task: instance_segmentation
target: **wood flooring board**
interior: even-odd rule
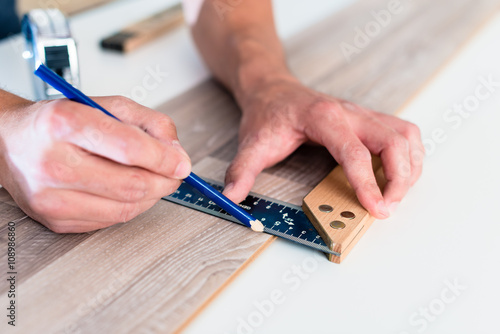
[[[16,224],[16,269],[20,274],[16,283],[22,283],[38,272],[45,269],[47,265],[78,245],[78,244],[91,236],[91,233],[59,235],[52,232],[37,222],[27,217]],[[7,245],[2,243],[0,247],[0,263],[6,263],[6,253],[2,250]],[[2,237],[7,235],[5,231],[0,231]],[[0,294],[4,291],[0,283]]]
[[[15,221],[16,253],[16,271],[22,273],[18,278],[17,282],[22,283],[37,272],[43,269],[51,262],[89,237],[93,233],[71,234],[55,234],[28,216],[8,198],[7,202],[0,202],[0,263],[4,264],[7,263],[7,238],[8,236],[7,223],[11,221]],[[7,290],[7,282],[0,281],[0,294]]]
[[[178,129],[179,140],[190,156],[193,163],[197,162],[221,148],[226,146],[232,141],[237,140],[238,128],[240,117],[239,109],[233,99],[225,89],[211,79],[204,82],[159,108],[159,110],[169,115],[174,121]]]
[[[465,6],[463,0],[456,2],[444,12],[436,13],[431,10],[425,11],[418,19],[410,21],[408,26],[403,26],[394,33],[392,38],[373,43],[371,49],[365,51],[351,63],[335,73],[336,80],[325,79],[317,84],[319,89],[333,95],[345,97],[373,109],[389,113],[393,113],[401,107],[455,52],[487,15],[487,8],[491,10],[498,7],[498,3],[490,1],[468,2]],[[362,69],[370,68],[366,72],[350,70],[355,68]],[[349,95],[343,96],[342,91],[347,91]],[[370,69],[381,68],[378,72]],[[453,17],[453,23],[448,19]],[[485,3],[490,4],[486,9]]]
[[[148,211],[132,221],[92,233],[79,235],[56,235],[28,218],[19,225],[20,264],[19,303],[22,307],[22,317],[14,332],[61,333],[65,332],[168,333],[185,325],[187,320],[218,293],[261,246],[273,240],[269,235],[255,233],[243,227],[162,200]],[[390,113],[401,107],[456,51],[482,22],[498,9],[498,0],[444,0],[437,2],[426,0],[407,2],[409,10],[395,17],[361,54],[348,63],[340,51],[339,42],[352,42],[355,28],[373,19],[369,11],[386,8],[388,1],[362,0],[286,42],[290,66],[303,82],[333,95],[351,99],[368,107]],[[177,126],[180,140],[192,158],[195,170],[199,175],[223,181],[227,166],[236,152],[238,124],[241,114],[229,93],[211,79],[157,108],[173,118]],[[253,191],[296,204],[301,204],[302,199],[336,164],[324,148],[301,147],[292,156],[258,176]],[[4,190],[0,188],[0,238],[5,241],[5,220],[22,218],[23,214]],[[5,249],[2,243],[0,261],[5,261]],[[0,300],[3,306],[6,296],[3,292]],[[7,287],[1,282],[0,292]]]
[[[383,9],[386,5],[385,1],[376,0],[374,1],[358,1],[344,9],[339,13],[327,18],[292,37],[284,44],[287,55],[288,63],[295,74],[307,85],[312,86],[315,79],[327,73],[331,73],[333,69],[343,66],[346,62],[344,55],[340,52],[339,43],[346,42],[351,44],[355,34],[354,30],[356,26],[364,26],[371,10]]]
[[[9,204],[9,205],[17,207],[17,205],[5,188],[4,188],[0,186],[0,203],[2,203]]]
[[[21,221],[27,217],[19,208],[0,202],[0,267],[5,271],[3,272],[12,271],[8,267],[8,244],[9,240],[8,231],[8,222],[15,222],[17,225],[19,221]],[[3,278],[0,282],[0,294],[5,295],[9,288],[9,282]],[[17,271],[17,265],[15,269]]]
[[[268,169],[266,172],[273,175],[278,176],[289,181],[295,181],[300,180],[301,184],[306,185],[312,188],[318,184],[321,180],[338,165],[326,148],[318,146],[308,145],[303,145],[290,156],[282,162]]]
[[[203,225],[200,230],[205,231],[215,224],[220,223],[215,219],[200,218],[198,214],[193,214],[184,210],[171,210],[169,216],[164,208],[171,203],[160,202],[152,209],[145,221],[143,216],[129,223],[97,232],[91,239],[81,243],[70,252],[59,258],[19,287],[30,299],[29,303],[22,299],[23,313],[30,321],[28,330],[48,332],[59,331],[74,326],[86,333],[93,333],[92,326],[106,327],[119,325],[127,320],[140,318],[143,311],[139,312],[137,307],[145,309],[149,302],[145,293],[135,294],[133,302],[122,304],[113,303],[126,291],[133,291],[135,286],[140,286],[144,291],[148,291],[148,286],[161,284],[148,279],[154,275],[144,276],[159,266],[162,258],[169,255],[172,260],[177,260],[179,265],[186,264],[176,256],[199,234],[191,232],[199,225]],[[50,299],[52,307],[40,310],[38,305]],[[108,314],[109,318],[94,324],[94,319],[102,314]],[[172,287],[179,283],[175,280],[167,282],[160,281],[168,287]],[[173,274],[166,271],[163,275],[167,278]],[[125,315],[128,319],[116,320]],[[185,222],[178,225],[173,222]],[[200,220],[204,224],[197,224]]]
[[[119,293],[89,321],[84,322],[87,317],[79,318],[78,327],[90,333],[100,330],[106,332],[138,332],[149,327],[159,329],[165,325],[166,329],[180,326],[183,318],[190,314],[198,306],[199,298],[208,298],[242,262],[253,254],[266,236],[261,236],[261,239],[249,238],[244,238],[242,234],[243,226],[229,225],[219,221],[200,235],[172,251],[164,253],[162,257],[155,261],[154,266],[150,266],[138,273],[133,284],[128,285],[127,289]],[[142,305],[143,309],[132,317],[127,317],[131,309],[123,305]],[[226,252],[219,252],[214,256],[212,249],[217,244],[223,244]],[[205,219],[197,215],[194,215],[196,219]]]
[[[367,47],[361,49],[360,54],[354,55],[350,64],[342,53],[340,45],[344,42],[354,45],[355,27],[363,29],[367,22],[374,21],[371,12],[386,8],[387,2],[372,1],[370,8],[365,8],[359,3],[346,10],[339,20],[329,19],[292,40],[288,49],[290,68],[305,82],[317,89],[331,95],[354,101],[370,108],[392,114],[412,96],[415,92],[456,50],[492,12],[498,10],[498,2],[490,0],[477,1],[461,0],[453,2],[424,0],[417,2],[403,2],[405,6],[401,14],[394,15],[388,26],[381,29],[381,33],[372,38]],[[307,34],[317,37],[306,40]],[[338,26],[347,24],[350,30]],[[327,38],[323,37],[326,32],[332,34]],[[353,19],[346,24],[346,16]]]
[[[26,216],[26,214],[16,206],[14,206],[1,202],[0,203],[0,240],[7,240],[7,230],[9,222],[16,221]],[[5,247],[3,242],[0,246],[1,247]],[[1,251],[4,251],[5,249],[0,248]],[[0,256],[4,255],[1,252]]]

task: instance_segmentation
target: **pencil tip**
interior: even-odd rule
[[[262,223],[258,220],[255,220],[250,222],[251,226],[251,229],[256,232],[262,232],[264,231],[264,227]]]

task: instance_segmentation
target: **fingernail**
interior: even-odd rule
[[[178,165],[174,173],[174,177],[178,179],[183,179],[187,177],[190,174],[191,170],[191,164],[186,161],[181,161]]]
[[[175,140],[173,141],[172,142],[172,146],[182,154],[186,157],[189,158],[189,157],[186,151],[184,150],[179,141]]]
[[[389,211],[391,215],[396,211],[399,204],[399,202],[392,202],[388,207]]]
[[[390,212],[389,210],[383,201],[379,201],[377,205],[377,210],[382,217],[386,218],[390,216]]]

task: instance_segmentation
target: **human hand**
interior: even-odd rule
[[[174,191],[191,171],[190,159],[178,142],[175,125],[169,117],[122,97],[101,97],[93,99],[119,118],[121,123],[98,110],[69,100],[45,101],[30,104],[3,113],[3,123],[0,130],[0,182],[9,192],[21,208],[30,216],[57,233],[70,233],[91,231],[129,220],[152,207],[158,200]]]
[[[254,183],[256,176],[264,169],[281,161],[306,142],[312,142],[325,146],[343,169],[361,204],[375,217],[381,219],[388,217],[421,174],[424,151],[418,127],[396,117],[376,112],[343,100],[338,99],[319,93],[301,85],[296,79],[291,77],[261,83],[258,88],[247,92],[239,101],[243,113],[240,127],[238,153],[227,170],[225,195],[236,202],[242,201],[247,195]],[[371,153],[380,156],[387,181],[383,195],[377,185],[373,171]]]

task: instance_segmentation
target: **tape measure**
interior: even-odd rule
[[[23,17],[22,24],[22,28],[26,41],[27,50],[23,53],[23,57],[29,61],[32,72],[42,63],[78,89],[80,84],[79,71],[76,42],[72,37],[67,19],[58,9],[34,9],[29,12]],[[64,97],[61,93],[33,75],[35,96],[37,100],[55,99]]]
[[[251,192],[244,201],[238,204],[252,215],[261,221],[264,226],[264,232],[285,239],[313,248],[332,255],[341,255],[328,247],[304,213],[301,207],[260,195]],[[230,215],[201,193],[184,182],[183,182],[179,188],[172,194],[162,199],[187,207],[230,221],[243,225]],[[203,179],[217,190],[222,191],[223,187],[221,183],[211,180]]]

